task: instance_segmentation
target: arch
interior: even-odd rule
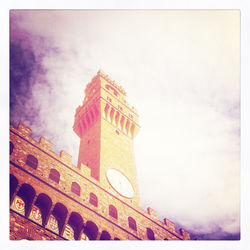
[[[134,133],[135,125],[133,123],[130,129],[131,135],[133,137],[134,137]]]
[[[80,233],[83,227],[83,220],[81,215],[75,212],[72,212],[69,218],[68,223],[73,229],[74,231],[74,239],[77,240],[79,239]]]
[[[42,214],[42,225],[45,226],[46,220],[52,205],[52,201],[50,197],[47,195],[43,193],[40,193],[37,198],[34,204],[36,206],[39,208]]]
[[[94,107],[94,114],[97,119],[99,112],[95,104]]]
[[[92,122],[92,124],[95,120],[94,114],[93,113],[91,109],[90,111],[90,115]]]
[[[102,231],[100,238],[100,240],[110,240],[111,238],[110,234],[106,231],[104,231],[106,230]]]
[[[90,119],[88,115],[87,113],[85,117],[86,117],[86,120],[88,128],[90,127],[91,123]]]
[[[29,154],[26,159],[26,165],[27,165],[34,169],[37,169],[38,161],[38,159],[34,156]]]
[[[123,115],[120,121],[120,127],[122,131],[124,128],[125,117]]]
[[[164,240],[169,240],[166,238],[164,238]]]
[[[133,230],[137,231],[137,227],[136,222],[132,217],[128,217],[128,222],[129,228],[133,229]]]
[[[79,129],[79,134],[82,135],[83,133],[83,129],[82,120],[80,120],[80,121],[77,125],[78,131]]]
[[[130,124],[129,120],[127,118],[126,126],[125,124],[126,132],[128,135]]]
[[[18,185],[18,180],[14,175],[10,174],[10,200],[11,200],[15,192]]]
[[[107,119],[108,115],[109,108],[109,104],[107,102],[104,109],[105,118]]]
[[[116,219],[118,218],[117,214],[117,210],[116,207],[112,206],[114,205],[109,205],[109,215]]]
[[[80,191],[81,189],[79,184],[75,182],[72,182],[71,189],[72,192],[79,196],[80,196]]]
[[[25,184],[22,185],[17,193],[17,196],[21,198],[24,201],[25,205],[25,216],[27,216],[31,208],[31,205],[34,199],[36,193],[34,189],[31,185],[25,183]]]
[[[65,222],[68,212],[67,208],[61,203],[56,203],[56,204],[52,212],[52,214],[56,219],[58,223],[59,234],[61,234],[63,227],[63,226],[65,223]]]
[[[84,118],[81,118],[80,122],[81,130],[82,131],[86,131],[87,127],[86,122]]]
[[[9,147],[10,145],[10,150],[9,154],[11,155],[13,151],[14,147],[14,145],[10,140]]]
[[[96,240],[98,233],[98,229],[97,225],[93,222],[92,221],[88,221],[87,220],[86,225],[84,228],[84,232],[88,237],[91,240]]]
[[[155,240],[155,238],[153,230],[149,228],[145,229],[147,230],[147,238],[150,240]]]
[[[59,171],[58,171],[55,169],[51,169],[50,171],[49,178],[57,183],[59,183],[60,179],[60,175]]]
[[[119,124],[119,121],[120,113],[117,111],[116,110],[115,121],[116,126],[120,125]]]
[[[90,193],[89,202],[89,203],[95,206],[96,208],[98,205],[98,200],[97,196],[93,193]]]
[[[112,124],[114,115],[115,111],[114,108],[111,108],[110,115],[110,121]]]
[[[114,240],[121,240],[119,238],[115,237]]]

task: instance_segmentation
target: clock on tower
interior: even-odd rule
[[[78,164],[79,169],[82,163],[91,169],[91,176],[97,180],[99,185],[120,199],[134,206],[139,206],[139,195],[136,171],[133,148],[133,139],[139,129],[138,119],[138,115],[134,107],[131,107],[126,101],[126,94],[123,88],[113,81],[106,75],[100,70],[97,74],[87,86],[85,90],[85,97],[82,105],[77,108],[75,116],[74,130],[80,138],[80,142]]]

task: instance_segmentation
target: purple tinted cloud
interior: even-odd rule
[[[33,93],[34,88],[40,84],[43,89],[43,96],[45,93],[47,101],[52,101],[53,98],[50,95],[51,91],[51,87],[46,75],[48,70],[43,63],[44,57],[48,54],[55,54],[59,52],[56,48],[51,46],[45,38],[41,36],[33,34],[20,26],[22,22],[22,15],[19,15],[18,11],[12,11],[10,15],[10,123],[16,126],[20,122],[32,127],[32,126],[43,127],[42,122],[39,117],[40,107],[36,101],[36,97]]]

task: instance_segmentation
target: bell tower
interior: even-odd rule
[[[99,185],[130,205],[139,206],[139,195],[136,170],[133,148],[133,140],[139,129],[138,120],[138,115],[134,107],[131,107],[126,101],[126,93],[123,88],[113,81],[106,75],[101,70],[97,74],[87,86],[85,90],[85,97],[82,105],[76,109],[75,120],[73,128],[75,132],[80,138],[80,143],[78,161],[78,169],[83,164],[90,168],[91,172],[91,176],[97,180]]]

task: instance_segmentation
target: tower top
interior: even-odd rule
[[[121,85],[118,85],[116,81],[112,80],[109,76],[110,75],[105,74],[100,68],[99,71],[98,70],[97,75],[101,76],[103,78],[115,88],[121,93],[125,96],[126,96],[126,93],[124,89]]]
[[[91,80],[87,85],[85,89],[85,97],[84,102],[88,101],[93,95],[93,89],[97,89],[95,88],[99,85],[103,85],[102,86],[109,91],[111,91],[113,95],[128,107],[134,114],[138,115],[137,112],[136,108],[128,103],[126,100],[127,93],[126,92],[124,88],[115,81],[111,79],[109,75],[105,74],[100,68],[99,71],[97,73]]]

